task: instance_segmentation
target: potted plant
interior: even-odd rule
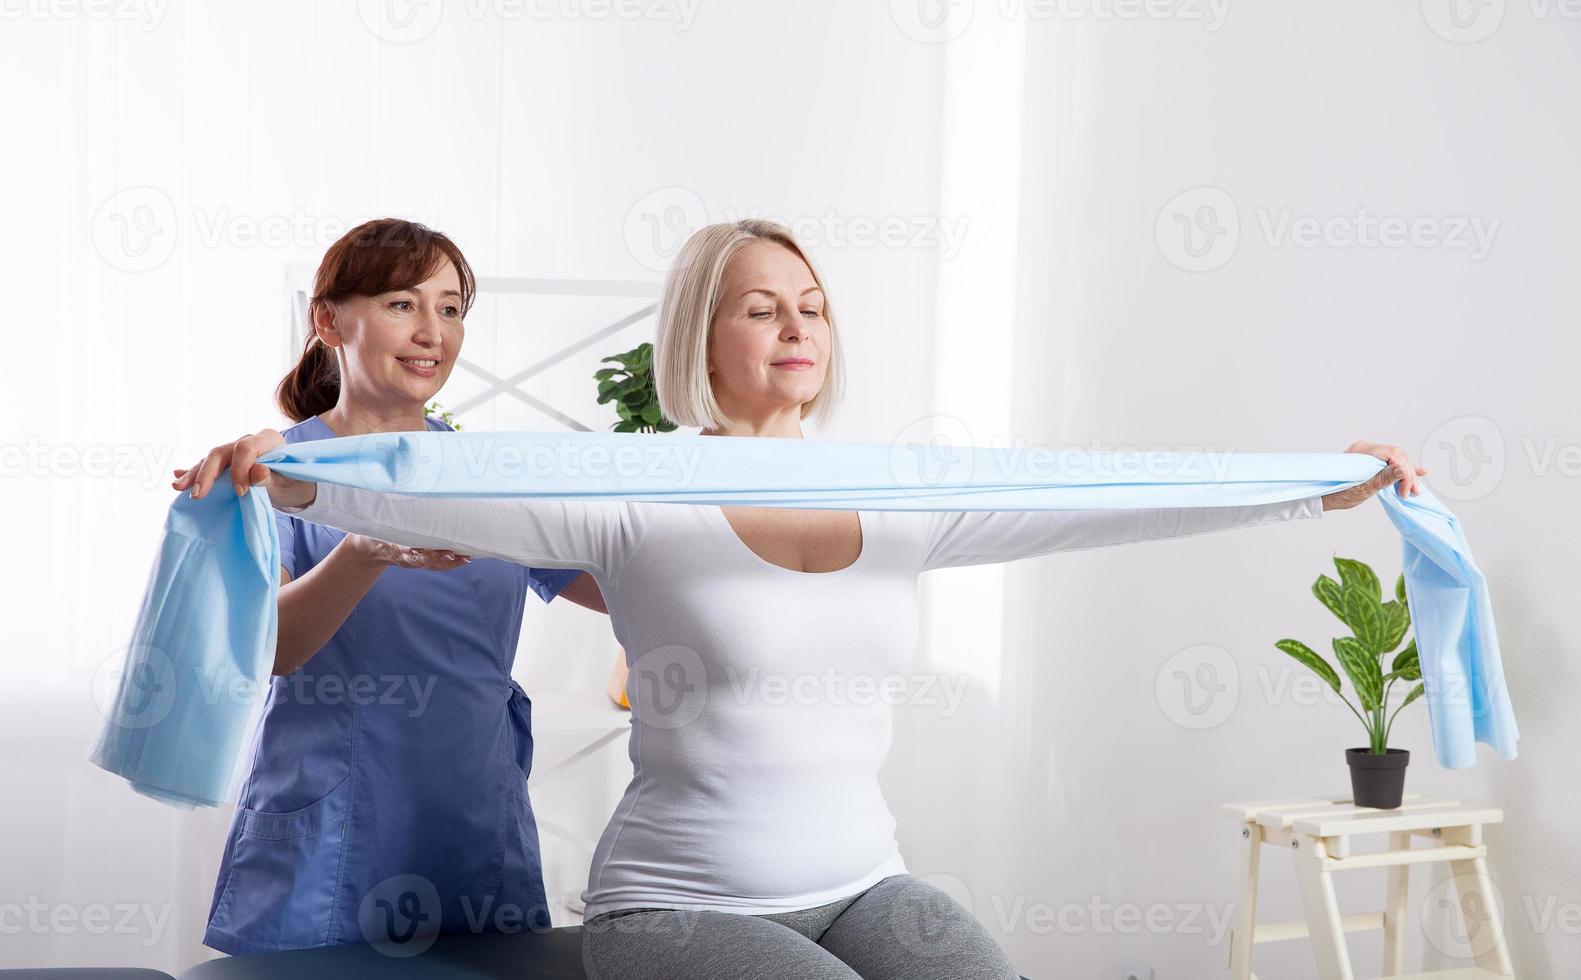
[[[617,432],[670,432],[678,427],[662,415],[651,371],[652,365],[653,345],[647,341],[632,350],[602,358],[600,362],[616,362],[619,367],[601,368],[593,376],[598,382],[598,403],[603,404],[613,401],[619,418],[611,428]],[[618,652],[607,682],[606,694],[621,707],[631,708],[625,691],[628,671],[623,650]]]
[[[601,362],[618,362],[619,367],[603,368],[595,372],[594,377],[598,382],[598,403],[603,404],[613,400],[619,417],[612,430],[618,432],[666,432],[675,430],[678,426],[663,417],[651,372],[653,349],[652,343],[644,342],[633,350],[602,358]]]
[[[1394,655],[1386,672],[1382,662],[1402,644],[1411,623],[1402,573],[1396,582],[1393,600],[1383,602],[1379,579],[1367,564],[1357,560],[1334,557],[1339,582],[1321,574],[1312,586],[1313,595],[1351,630],[1351,635],[1333,638],[1332,644],[1337,660],[1356,693],[1360,709],[1342,692],[1339,674],[1329,662],[1297,639],[1280,639],[1275,646],[1316,673],[1356,715],[1368,732],[1368,745],[1346,750],[1355,804],[1388,810],[1400,806],[1409,751],[1388,747],[1390,729],[1399,711],[1425,694],[1415,639]],[[1390,711],[1390,693],[1397,681],[1416,682],[1399,704]]]

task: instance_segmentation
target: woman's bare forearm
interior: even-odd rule
[[[608,609],[602,593],[591,573],[582,572],[557,594],[563,598],[593,611],[608,614]]]
[[[300,577],[283,584],[279,592],[277,645],[273,674],[289,674],[303,665],[326,644],[376,582],[386,565],[355,545],[348,535],[320,563]]]

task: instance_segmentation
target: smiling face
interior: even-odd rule
[[[447,260],[427,279],[417,285],[372,296],[352,296],[338,303],[322,303],[315,308],[315,327],[324,344],[340,349],[342,395],[361,405],[408,412],[415,406],[417,415],[445,383],[458,356],[464,334],[461,285],[455,266]]]
[[[756,241],[741,247],[730,259],[721,282],[720,299],[712,323],[708,345],[708,368],[714,396],[724,413],[732,418],[759,419],[794,408],[800,418],[801,406],[813,400],[823,385],[828,369],[831,329],[824,317],[825,297],[807,264],[792,251],[774,242]]]

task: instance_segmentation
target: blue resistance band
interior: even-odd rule
[[[1061,510],[1210,507],[1272,503],[1328,493],[1367,482],[1386,464],[1367,454],[1185,453],[965,447],[920,443],[872,444],[790,439],[659,434],[508,432],[399,432],[295,443],[274,448],[259,461],[287,477],[392,493],[458,497],[572,498],[704,505],[922,511]],[[237,499],[226,475],[201,500],[182,492],[172,504],[116,695],[91,760],[146,795],[180,806],[217,805],[234,799],[243,744],[262,709],[275,653],[279,546],[268,494],[259,486]],[[1450,770],[1475,764],[1475,742],[1486,742],[1505,760],[1515,758],[1518,732],[1506,689],[1488,589],[1455,516],[1424,486],[1420,494],[1403,499],[1392,485],[1376,495],[1403,540],[1403,570],[1437,759]]]

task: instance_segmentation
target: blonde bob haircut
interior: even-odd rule
[[[708,373],[708,347],[728,262],[742,247],[755,242],[771,242],[789,250],[805,262],[819,288],[825,290],[823,314],[831,333],[824,384],[813,399],[802,405],[801,418],[816,414],[820,425],[829,421],[844,392],[844,366],[839,334],[820,272],[788,228],[769,220],[749,219],[710,225],[695,232],[682,246],[667,276],[659,311],[654,350],[654,379],[663,416],[678,425],[720,429],[730,422],[716,401]]]

